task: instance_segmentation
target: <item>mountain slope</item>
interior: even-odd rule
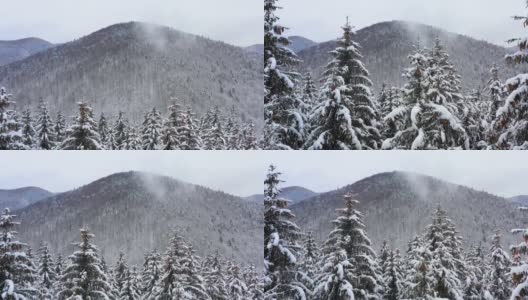
[[[314,46],[318,44],[317,43],[307,38],[300,36],[290,36],[289,39],[291,43],[289,46],[290,50],[291,49],[295,52],[299,52]]]
[[[129,172],[111,175],[74,190],[60,194],[21,210],[17,213],[22,223],[19,227],[20,239],[26,241],[36,247],[41,240],[49,241],[52,250],[67,254],[73,250],[71,243],[77,241],[80,227],[87,226],[96,236],[95,242],[107,259],[114,260],[120,250],[129,253],[129,261],[138,264],[142,262],[143,254],[156,248],[163,252],[173,229],[178,229],[193,245],[199,255],[213,254],[216,250],[222,255],[246,263],[261,264],[261,252],[263,223],[261,211],[256,204],[249,203],[240,198],[206,188],[178,181],[168,177],[138,172]]]
[[[296,221],[304,231],[313,230],[319,240],[324,240],[332,229],[331,221],[336,218],[335,210],[344,206],[343,195],[349,192],[356,194],[356,199],[360,201],[358,208],[363,214],[369,236],[377,249],[384,239],[401,249],[406,249],[408,243],[414,235],[422,232],[431,221],[431,214],[439,204],[446,210],[463,237],[465,242],[464,246],[481,242],[487,247],[491,236],[497,228],[504,234],[504,246],[519,241],[519,237],[512,236],[509,232],[514,228],[523,228],[527,223],[526,217],[516,209],[517,205],[503,198],[462,186],[449,183],[432,177],[411,173],[393,172],[379,174],[366,178],[344,188],[319,195],[290,207],[297,216]]]
[[[296,186],[287,187],[283,188],[281,193],[281,197],[291,201],[292,204],[298,203],[305,200],[317,195],[317,193],[313,191],[303,187]],[[246,197],[248,201],[262,203],[264,198],[263,194],[257,194]]]
[[[258,56],[238,47],[181,32],[167,27],[135,22],[113,25],[74,41],[41,52],[26,59],[0,68],[0,85],[5,87],[14,95],[13,99],[20,108],[30,103],[35,107],[41,97],[48,102],[52,111],[62,110],[67,116],[76,113],[78,101],[88,101],[97,115],[104,110],[109,116],[123,110],[136,122],[142,119],[145,112],[155,107],[164,112],[175,96],[181,103],[192,106],[196,113],[201,114],[216,105],[226,110],[235,107],[242,116],[243,120],[252,121],[261,127],[263,120],[263,108],[261,104],[263,93],[263,81]]]
[[[440,38],[462,78],[462,85],[465,90],[474,89],[485,86],[490,76],[489,71],[495,62],[500,68],[500,74],[502,78],[515,74],[515,71],[505,65],[504,55],[512,50],[482,41],[468,37],[448,32],[431,26],[403,21],[392,21],[375,24],[357,31],[356,40],[361,46],[361,51],[364,57],[363,61],[369,71],[376,90],[381,88],[382,83],[401,87],[405,83],[405,79],[401,76],[403,69],[410,66],[408,56],[414,49],[415,45],[422,47],[431,47],[436,37]],[[304,62],[302,66],[314,73],[315,78],[319,78],[330,57],[329,52],[336,47],[336,41],[329,41],[304,50],[297,53]],[[341,33],[336,30],[336,37]]]
[[[10,41],[0,41],[0,66],[6,65],[16,61],[19,61],[39,52],[46,50],[54,46],[53,44],[44,40],[37,38],[27,38],[23,39]]]
[[[11,210],[15,210],[20,209],[42,200],[47,198],[53,195],[53,193],[44,189],[36,187],[22,187],[24,188],[12,189],[0,190],[0,208],[10,208]]]

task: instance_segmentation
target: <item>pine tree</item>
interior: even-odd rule
[[[311,149],[350,149],[361,150],[378,149],[381,145],[381,137],[378,127],[378,113],[375,106],[370,88],[372,84],[369,78],[369,73],[361,61],[362,57],[358,49],[359,45],[353,40],[355,33],[347,20],[346,24],[342,27],[344,35],[338,40],[336,49],[332,51],[333,59],[327,66],[324,74],[327,79],[322,93],[326,95],[326,100],[316,106],[310,118],[311,122],[317,126],[308,138],[307,147]]]
[[[304,124],[306,119],[301,110],[304,105],[302,101],[295,93],[295,84],[300,80],[300,74],[290,71],[299,61],[296,55],[291,49],[286,47],[291,43],[283,34],[286,28],[278,23],[279,18],[275,13],[279,8],[277,4],[278,0],[264,0],[264,80],[265,94],[264,101],[266,141],[266,148],[271,149],[298,149],[304,144],[305,131]]]
[[[488,83],[488,88],[489,106],[488,111],[487,120],[490,125],[487,134],[486,132],[488,145],[495,145],[497,141],[499,134],[498,132],[500,124],[496,123],[497,112],[504,104],[504,98],[505,94],[504,90],[503,85],[499,77],[499,70],[495,64],[490,71],[491,77]]]
[[[49,114],[47,106],[45,102],[42,99],[39,104],[39,113],[37,121],[36,130],[37,143],[39,148],[45,150],[50,150],[54,148],[55,144],[54,134],[53,129],[53,122]]]
[[[63,266],[64,268],[64,263],[63,259],[62,254],[59,253],[57,256],[55,263],[54,272],[58,278],[59,277],[62,276]]]
[[[66,124],[65,120],[61,112],[58,112],[56,122],[54,127],[54,131],[55,141],[57,145],[61,145],[63,142],[65,138],[66,132],[65,133]]]
[[[508,275],[511,262],[507,253],[502,249],[501,242],[501,234],[497,231],[492,240],[492,244],[490,248],[489,262],[491,267],[487,275],[487,280],[486,284],[490,293],[495,300],[504,300],[509,299],[511,282]]]
[[[301,234],[298,226],[293,222],[294,216],[288,208],[288,200],[279,197],[280,191],[279,185],[281,181],[280,178],[281,173],[276,171],[275,166],[271,165],[264,183],[265,187],[264,194],[264,282],[264,299],[270,299],[283,298],[287,299],[297,297],[306,298],[306,292],[299,283],[295,281],[296,271],[297,257],[302,248],[297,242]]]
[[[22,135],[20,131],[20,125],[16,117],[16,111],[10,110],[10,106],[16,104],[11,99],[12,95],[7,93],[5,88],[1,87],[0,90],[0,150],[22,150],[27,148],[22,141]]]
[[[109,299],[111,288],[109,280],[102,270],[97,253],[97,247],[89,241],[95,236],[86,229],[80,229],[80,243],[76,245],[78,249],[69,257],[70,261],[69,265],[64,270],[61,279],[61,289],[57,295],[59,300],[72,299],[86,300],[95,299]]]
[[[14,300],[27,298],[31,299],[38,298],[39,294],[33,285],[36,280],[36,270],[31,260],[27,255],[25,250],[28,246],[24,243],[14,240],[17,233],[14,228],[21,224],[15,221],[16,216],[11,214],[9,209],[6,208],[0,218],[0,294],[2,299]]]
[[[79,103],[79,113],[74,122],[67,131],[65,139],[60,147],[63,150],[101,150],[102,146],[100,143],[100,137],[97,131],[97,125],[92,116],[92,109],[85,103]]]
[[[26,109],[23,113],[22,124],[22,141],[24,145],[25,145],[27,149],[34,149],[35,147],[35,140],[36,132],[34,128],[33,121],[30,110]]]
[[[202,140],[198,134],[199,130],[196,125],[195,117],[190,106],[189,105],[186,112],[182,114],[182,120],[181,125],[177,128],[178,134],[179,146],[181,150],[200,150],[202,147]]]
[[[161,142],[161,117],[158,111],[154,107],[153,110],[145,115],[145,119],[143,123],[142,132],[142,144],[143,150],[157,150]]]
[[[227,119],[226,126],[226,146],[227,150],[240,150],[241,142],[241,134],[239,124],[235,119],[235,112],[233,111],[232,110]]]
[[[341,244],[346,253],[346,256],[353,267],[350,272],[355,299],[379,299],[382,285],[382,279],[378,273],[379,267],[376,262],[376,256],[374,251],[371,247],[371,242],[364,230],[365,226],[362,221],[363,215],[353,207],[360,202],[353,199],[352,195],[348,194],[344,196],[345,204],[345,208],[337,209],[338,218],[333,221],[334,228],[323,246],[325,252],[329,253],[333,251],[334,245]]]

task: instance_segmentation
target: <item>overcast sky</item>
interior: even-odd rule
[[[350,17],[351,23],[358,29],[383,21],[398,20],[406,20],[433,25],[452,32],[464,34],[498,44],[505,45],[506,40],[515,37],[528,35],[528,30],[524,28],[520,22],[510,19],[514,15],[526,15],[526,0],[384,0],[329,0],[325,1],[301,0],[281,0],[280,4],[283,8],[278,14],[281,19],[282,24],[291,28],[287,35],[300,35],[321,42],[337,38],[340,33],[340,27],[344,24],[346,16]]]
[[[241,46],[247,46],[257,43],[262,43],[263,13],[262,1],[256,0],[229,0],[225,1],[211,0],[184,1],[180,0],[86,0],[75,1],[68,0],[24,0],[20,1],[2,1],[1,7],[2,11],[0,30],[0,40],[9,40],[23,38],[32,36],[39,37],[54,43],[67,42],[116,23],[132,21],[140,21],[154,23],[169,26],[190,33],[197,34]]]
[[[0,154],[0,189],[8,189],[26,186],[39,186],[55,192],[70,190],[116,172],[133,170],[146,171],[170,176],[188,182],[205,186],[241,196],[259,193],[263,190],[263,182],[268,165],[273,162],[284,175],[285,186],[298,185],[320,192],[332,190],[377,173],[397,170],[417,172],[507,197],[522,194],[528,194],[525,175],[528,171],[528,161],[526,152],[518,151],[485,152],[443,151],[438,152],[414,151],[340,151],[327,152],[293,151],[281,152],[259,151],[191,151],[155,152],[143,151],[133,152],[127,151],[77,152],[15,151]]]

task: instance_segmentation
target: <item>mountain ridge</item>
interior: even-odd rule
[[[128,252],[130,263],[140,264],[143,258],[143,254],[156,248],[163,251],[172,232],[176,229],[193,244],[199,255],[213,254],[216,250],[221,255],[245,263],[262,264],[256,258],[260,252],[257,243],[261,238],[260,234],[262,225],[260,207],[235,196],[201,186],[188,183],[166,176],[143,172],[129,171],[112,174],[93,181],[87,184],[49,198],[43,202],[39,202],[17,211],[21,225],[19,229],[20,239],[36,247],[41,240],[47,241],[54,253],[70,253],[73,249],[70,242],[74,242],[78,237],[78,232],[81,227],[88,227],[96,236],[95,241],[105,258],[114,260],[120,251]]]
[[[12,189],[0,189],[0,208],[9,208],[13,210],[18,210],[50,197],[55,194],[40,187],[28,186]]]

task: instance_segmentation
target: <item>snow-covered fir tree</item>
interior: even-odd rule
[[[528,228],[519,228],[515,229],[512,229],[512,233],[522,235],[523,241],[516,245],[511,245],[510,247],[512,254],[512,265],[510,269],[509,275],[511,276],[513,289],[511,292],[509,299],[514,300],[520,300],[526,298],[528,295],[528,261],[521,259],[527,255],[528,255]],[[519,207],[519,210],[524,213],[528,213],[528,207]]]
[[[403,290],[403,275],[401,267],[400,254],[398,249],[394,250],[389,250],[387,259],[385,269],[383,273],[383,279],[385,287],[385,291],[382,299],[391,300],[397,300],[401,299]]]
[[[118,117],[112,129],[112,133],[113,141],[115,146],[114,147],[115,150],[124,150],[126,149],[128,134],[128,127],[127,122],[124,115],[124,112],[119,112]]]
[[[135,272],[131,271],[127,269],[125,274],[124,275],[123,285],[120,291],[119,296],[119,300],[136,300],[140,299],[139,287],[137,285],[137,280]]]
[[[351,264],[351,268],[348,270],[355,299],[380,299],[381,297],[383,280],[379,273],[379,266],[377,265],[375,252],[371,247],[371,242],[366,233],[362,213],[354,208],[360,202],[355,200],[351,194],[344,195],[345,207],[337,210],[338,216],[333,222],[334,228],[325,242],[323,248],[326,253],[333,253],[335,245],[341,245],[341,248],[345,251],[346,257]]]
[[[126,261],[125,254],[122,252],[120,252],[116,264],[113,269],[112,276],[113,274],[113,280],[114,290],[115,290],[119,293],[123,288],[126,279],[127,279],[129,268]]]
[[[162,132],[162,141],[164,150],[175,150],[180,149],[179,129],[183,126],[185,121],[183,117],[184,113],[181,109],[180,105],[176,103],[169,106],[169,114],[167,120],[164,122]]]
[[[98,132],[100,136],[100,141],[102,145],[104,145],[105,149],[112,149],[112,146],[109,146],[109,142],[111,133],[106,116],[105,116],[104,112],[102,113],[101,113],[98,125]]]
[[[1,87],[0,90],[0,150],[17,150],[26,149],[26,147],[22,141],[22,135],[20,131],[20,125],[16,117],[16,112],[10,108],[16,103],[11,100],[12,96],[11,94],[8,94],[5,88]]]
[[[507,80],[504,85],[508,95],[504,100],[504,104],[497,110],[494,128],[498,131],[499,136],[496,143],[496,148],[505,150],[512,149],[517,149],[524,150],[528,149],[528,111],[525,109],[528,102],[528,74],[524,73],[515,76]],[[518,43],[519,51],[506,55],[506,60],[508,64],[513,65],[523,64],[527,62],[527,51],[528,47],[527,38],[514,38],[509,41]],[[514,18],[521,21],[526,24],[528,17],[524,16],[515,16]]]
[[[152,111],[146,114],[142,126],[142,146],[143,150],[157,150],[161,143],[161,139],[162,121],[161,116],[157,110],[153,107]]]
[[[360,150],[379,149],[381,145],[381,137],[378,120],[379,116],[370,88],[372,84],[369,78],[369,73],[361,61],[362,56],[359,51],[359,46],[354,40],[355,33],[347,19],[346,23],[343,27],[343,36],[338,40],[336,49],[331,52],[333,59],[327,66],[324,75],[327,79],[322,94],[326,95],[326,100],[317,105],[310,116],[310,123],[314,123],[315,128],[308,139],[306,148],[313,149],[353,149]]]
[[[53,128],[54,132],[55,141],[57,145],[61,145],[63,142],[65,138],[66,134],[66,122],[61,112],[59,112],[58,111],[56,120],[55,125]]]
[[[101,150],[103,148],[100,142],[100,137],[97,131],[97,125],[92,116],[92,109],[85,103],[79,103],[79,113],[74,122],[66,132],[66,137],[60,148],[64,150]]]
[[[491,77],[488,83],[487,92],[488,90],[489,104],[489,108],[487,114],[487,120],[490,125],[487,135],[488,143],[493,146],[497,141],[498,137],[497,126],[501,126],[496,121],[497,112],[504,104],[504,100],[505,94],[504,90],[503,85],[499,77],[499,70],[495,64],[490,71]]]
[[[208,117],[206,121],[208,125],[207,129],[203,138],[204,145],[206,150],[224,150],[226,147],[226,136],[223,127],[221,118],[222,118],[220,110],[217,105],[212,112]]]
[[[502,300],[509,299],[510,294],[511,278],[509,275],[509,269],[511,265],[511,261],[509,255],[502,249],[501,242],[501,234],[497,231],[493,237],[490,249],[489,260],[490,267],[487,274],[485,283],[489,292],[493,299]]]
[[[10,210],[7,207],[0,216],[0,298],[8,300],[29,299],[39,299],[40,294],[36,288],[37,279],[36,274],[36,269],[33,263],[26,253],[27,245],[15,239],[17,233],[15,229],[20,223],[15,221],[16,216],[11,214]]]
[[[229,279],[228,277],[228,287],[229,299],[238,300],[242,300],[246,299],[247,292],[247,287],[245,283],[242,279],[242,276],[240,272],[240,267],[232,262],[228,268]]]
[[[47,244],[42,242],[39,251],[39,256],[38,273],[40,289],[39,289],[42,299],[54,299],[55,293],[53,289],[56,278],[57,280],[57,275],[55,272],[50,252]]]
[[[198,129],[196,123],[195,117],[190,106],[188,106],[186,112],[182,114],[182,121],[181,125],[177,128],[178,132],[179,148],[182,150],[199,150],[202,148],[203,144],[201,137],[198,134]]]
[[[410,57],[412,67],[405,70],[404,76],[408,81],[403,90],[402,104],[396,108],[384,118],[385,122],[398,122],[397,131],[394,136],[387,139],[383,142],[383,149],[410,149],[414,150],[425,149],[469,149],[469,139],[460,121],[456,115],[457,111],[456,102],[459,96],[456,87],[441,89],[444,85],[448,86],[457,82],[456,77],[450,67],[442,64],[443,56],[439,54],[432,58],[429,52],[419,49]],[[437,49],[432,53],[441,52]]]
[[[130,127],[127,131],[127,137],[126,142],[124,146],[124,150],[141,150],[142,148],[141,141],[136,132],[136,130],[134,127]]]
[[[55,146],[55,135],[53,126],[53,122],[49,113],[47,106],[45,102],[41,100],[39,104],[39,108],[36,126],[36,130],[37,148],[45,150],[52,150]]]
[[[258,145],[257,138],[255,132],[255,125],[252,123],[250,123],[245,125],[242,131],[241,144],[240,146],[241,150],[254,150],[258,149]]]
[[[307,114],[310,112],[317,102],[318,98],[318,92],[314,82],[312,78],[312,74],[308,71],[303,78],[304,83],[303,90],[303,101],[305,105],[305,113]]]
[[[220,300],[229,298],[229,293],[226,275],[219,257],[217,253],[215,256],[210,256],[206,261],[206,265],[209,266],[208,270],[205,274],[205,280],[207,287],[208,294],[210,295],[213,300]]]
[[[35,147],[35,143],[36,131],[34,127],[34,122],[29,109],[26,109],[23,113],[21,126],[22,126],[21,132],[22,134],[22,141],[23,143],[26,147],[26,149],[34,149]]]
[[[268,173],[264,182],[265,187],[264,192],[264,272],[264,299],[299,298],[301,299],[306,298],[307,291],[303,288],[303,285],[295,280],[297,269],[297,258],[303,247],[297,243],[301,233],[299,227],[292,221],[295,217],[288,208],[288,200],[280,198],[280,190],[279,185],[281,182],[280,177],[281,173],[276,170],[275,166],[271,165],[269,168]]]
[[[404,299],[430,299],[434,294],[433,290],[434,286],[433,287],[434,278],[430,272],[432,255],[429,249],[426,245],[422,237],[416,236],[409,244],[406,256],[406,265],[403,284],[403,293]]]
[[[293,71],[293,67],[299,63],[297,56],[288,46],[291,42],[283,34],[287,28],[278,23],[279,18],[276,14],[277,9],[279,9],[278,0],[264,0],[264,85],[265,89],[264,106],[266,148],[283,150],[294,149],[299,149],[303,145],[305,137],[305,126],[306,118],[302,113],[303,102],[299,95],[295,93],[295,84],[299,84],[300,74]]]

